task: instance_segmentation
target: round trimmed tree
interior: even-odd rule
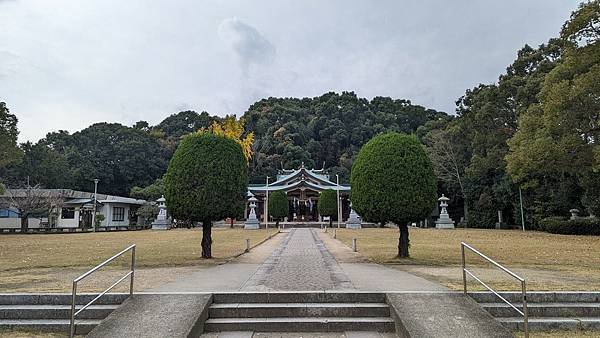
[[[329,216],[329,226],[332,227],[332,222],[333,216],[337,216],[338,211],[337,198],[337,194],[335,190],[330,189],[326,189],[321,192],[319,198],[317,206],[319,214],[322,216]]]
[[[169,164],[165,178],[165,196],[168,209],[172,216],[177,219],[202,223],[203,232],[201,245],[203,258],[212,258],[211,249],[212,240],[211,235],[212,222],[220,220],[235,214],[239,206],[245,199],[248,181],[248,166],[241,147],[236,141],[228,137],[216,135],[206,132],[192,133],[184,137],[177,148]]]
[[[282,191],[276,191],[269,195],[268,207],[270,216],[276,220],[276,226],[278,227],[281,220],[288,216],[289,210],[289,204],[286,193]]]
[[[362,147],[353,164],[351,175],[351,198],[354,209],[367,221],[389,220],[398,225],[400,232],[398,251],[398,257],[409,257],[409,242],[408,223],[418,221],[427,218],[435,206],[437,195],[437,183],[432,164],[423,147],[414,135],[408,135],[392,132],[379,135],[375,137]]]

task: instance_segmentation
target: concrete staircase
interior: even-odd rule
[[[529,327],[531,331],[560,329],[567,330],[581,329],[590,330],[600,330],[600,292],[528,292]],[[492,293],[486,292],[473,292],[468,294],[486,310],[506,327],[514,331],[523,330],[523,317]],[[518,308],[522,309],[521,292],[501,292],[500,294]]]
[[[363,331],[394,332],[395,328],[394,320],[390,316],[390,309],[386,301],[386,295],[382,293],[331,293],[309,292],[291,293],[284,292],[280,293],[222,293],[213,295],[213,303],[209,308],[208,319],[205,323],[204,330],[208,332],[237,331],[276,332],[328,332]]]
[[[69,332],[71,294],[0,294],[0,330],[27,330],[53,332]],[[86,334],[90,331],[112,312],[127,298],[128,294],[107,294],[99,299],[96,303],[82,312],[76,319],[76,334]],[[77,302],[80,306],[92,300],[97,295],[93,294],[83,294],[78,296]]]

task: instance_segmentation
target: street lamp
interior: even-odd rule
[[[337,222],[338,224],[338,228],[340,228],[341,216],[340,194],[339,177],[339,176],[340,175],[336,174],[337,193],[337,208],[338,218]]]
[[[271,177],[267,176],[266,177],[266,181],[265,200],[265,208],[264,206],[265,214],[265,228],[268,229],[268,196],[269,178]]]
[[[96,213],[97,195],[97,187],[99,180],[100,179],[94,179],[94,202],[93,207],[92,224],[93,232],[97,231],[96,230],[95,219],[96,221]]]

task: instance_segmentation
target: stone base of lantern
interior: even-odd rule
[[[244,224],[244,229],[249,230],[255,230],[260,228],[260,224],[257,218],[253,218],[255,219],[248,219]]]
[[[156,219],[152,224],[152,230],[169,230],[171,227],[169,220],[165,219]]]
[[[346,222],[346,228],[349,229],[360,229],[362,228],[361,224],[362,224],[361,220],[353,209],[351,212],[347,221]]]
[[[454,229],[455,227],[455,222],[447,215],[449,214],[441,214],[439,219],[436,222],[435,220],[436,228],[441,229]]]

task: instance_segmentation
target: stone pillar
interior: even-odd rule
[[[495,228],[498,229],[506,229],[508,228],[507,224],[503,221],[503,215],[502,210],[498,210],[498,221],[495,225]]]

